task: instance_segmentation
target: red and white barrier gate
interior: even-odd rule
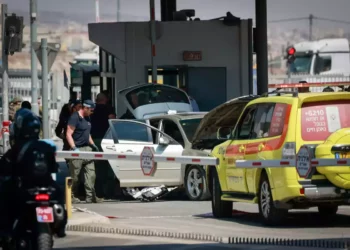
[[[191,156],[170,156],[160,155],[154,154],[153,148],[145,147],[145,148],[140,155],[136,154],[121,154],[115,153],[93,152],[85,152],[63,151],[56,151],[56,158],[75,159],[80,159],[103,160],[119,160],[138,161],[169,162],[175,162],[184,164],[201,165],[219,165],[219,159],[213,157]]]
[[[296,167],[296,160],[243,160],[237,160],[236,163],[236,167],[239,168],[273,168],[292,167]],[[350,167],[350,159],[312,159],[311,162],[311,167],[342,167],[340,166]]]
[[[298,173],[301,178],[310,178],[313,174],[313,169],[316,167],[350,167],[350,159],[311,159],[304,155],[299,157],[297,156],[296,160],[263,160],[259,161],[245,160],[236,160],[236,168],[278,168],[291,167],[295,167]]]

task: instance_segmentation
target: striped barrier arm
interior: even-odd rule
[[[128,153],[122,154],[114,153],[92,152],[85,152],[63,151],[56,151],[56,158],[75,159],[80,159],[103,160],[114,160],[141,161],[141,155],[137,154]],[[174,162],[183,164],[202,165],[218,165],[220,160],[214,157],[192,156],[166,156],[154,154],[153,158],[154,162]]]
[[[292,167],[296,167],[296,161],[294,160],[237,160],[236,163],[236,167],[239,168],[273,168]],[[312,159],[311,162],[311,166],[314,167],[339,167],[343,166],[346,167],[350,167],[350,159]]]

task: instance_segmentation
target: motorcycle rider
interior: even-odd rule
[[[43,140],[39,140],[39,135],[41,128],[40,120],[33,112],[28,109],[23,108],[18,110],[14,118],[14,121],[11,127],[13,135],[13,144],[11,149],[6,152],[0,160],[0,178],[1,176],[0,187],[0,230],[5,231],[11,230],[14,219],[17,213],[15,208],[20,208],[16,203],[19,197],[14,193],[17,189],[16,181],[16,177],[21,177],[23,187],[28,187],[35,185],[50,186],[55,188],[57,197],[52,197],[53,199],[58,200],[59,204],[64,208],[64,194],[56,182],[52,178],[51,173],[57,172],[58,168],[55,156],[56,146],[52,143]],[[58,237],[64,237],[67,220],[67,214],[65,210],[65,218],[62,224],[55,230]]]

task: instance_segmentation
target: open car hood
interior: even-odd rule
[[[169,111],[176,111],[177,113],[184,112],[191,112],[193,111],[192,107],[190,103],[189,96],[183,91],[177,88],[170,86],[158,84],[151,83],[142,84],[133,86],[119,91],[119,95],[123,100],[129,112],[133,115],[135,119],[147,119],[153,116],[168,114]]]
[[[228,139],[217,139],[217,132],[220,127],[229,127],[234,129],[243,110],[248,103],[249,102],[259,97],[260,96],[244,96],[237,98],[233,99],[215,108],[205,115],[202,120],[197,129],[192,141],[192,148],[197,149],[213,149],[217,145],[227,140]]]

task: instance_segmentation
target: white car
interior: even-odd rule
[[[115,119],[109,121],[110,127],[105,136],[102,142],[102,147],[104,152],[129,153],[140,155],[145,146],[153,147],[156,154],[170,156],[208,156],[213,148],[217,145],[226,140],[217,136],[218,128],[234,123],[232,115],[233,110],[232,105],[236,100],[223,104],[208,113],[181,112],[186,106],[180,105],[175,101],[170,101],[167,103],[176,114],[167,114],[169,110],[166,106],[156,107],[154,103],[134,107],[128,102],[132,99],[127,100],[130,114],[138,119],[131,120]],[[144,175],[140,165],[140,161],[125,161],[119,160],[109,160],[110,165],[119,181],[121,188],[152,187],[164,185],[170,187],[175,186],[184,188],[188,197],[192,200],[204,200],[210,197],[205,172],[206,166],[176,163],[158,163],[155,173],[150,176]],[[166,88],[172,88],[173,96],[180,96],[177,100],[185,100],[186,98],[182,96],[187,95],[183,92],[175,93],[180,90],[165,86],[157,85]],[[143,85],[138,88],[133,86],[128,91],[122,90],[123,96],[128,96],[129,91],[139,92],[142,87],[144,92],[146,86]],[[153,85],[146,85],[153,89]],[[154,116],[149,114],[153,112]],[[150,110],[145,107],[149,106]],[[165,103],[158,103],[162,105]]]
[[[184,155],[209,155],[199,150],[191,150],[192,145],[191,141],[205,113],[180,113],[176,114],[158,116],[145,120],[120,120],[122,119],[109,120],[110,128],[102,142],[102,147],[105,152],[130,153],[140,155],[145,146],[153,147],[156,154],[176,157]],[[190,200],[204,200],[210,197],[205,178],[206,176],[204,166],[177,163],[175,162],[162,162],[158,163],[155,171],[151,176],[145,175],[141,169],[140,161],[136,161],[110,160],[109,162],[116,176],[119,180],[121,188],[134,187],[154,187],[164,185],[168,187],[183,187]]]
[[[144,84],[131,87],[120,91],[120,97],[124,99],[128,111],[121,117],[134,120],[115,119],[109,121],[110,127],[106,134],[102,143],[102,147],[105,152],[128,153],[133,153],[139,156],[146,145],[154,148],[156,154],[163,154],[169,156],[180,156],[191,148],[191,140],[201,120],[205,113],[194,113],[190,104],[189,98],[185,92],[176,88],[170,86],[155,84]],[[121,188],[134,187],[152,187],[164,185],[171,187],[180,187],[184,186],[188,197],[192,200],[198,200],[210,198],[206,184],[204,167],[195,165],[189,166],[179,163],[158,163],[156,170],[152,176],[148,176],[144,175],[141,169],[139,161],[134,161],[110,160],[109,163],[120,183]]]

